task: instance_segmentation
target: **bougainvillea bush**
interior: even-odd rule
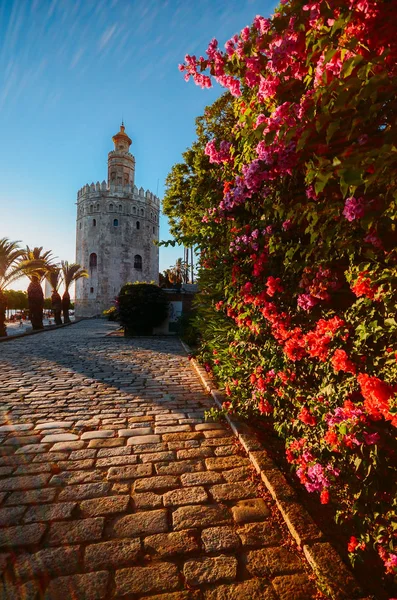
[[[349,551],[352,559],[374,547],[389,573],[397,570],[396,462],[397,388],[396,300],[397,266],[396,198],[397,164],[397,38],[395,30],[396,1],[361,0],[305,2],[294,0],[282,3],[270,20],[257,16],[252,24],[226,42],[224,51],[212,40],[204,57],[186,56],[180,70],[204,89],[216,81],[228,91],[198,122],[198,139],[169,176],[164,206],[178,240],[196,244],[201,253],[201,358],[229,395],[225,408],[256,418],[269,419],[285,442],[286,456],[301,483],[323,503],[333,503],[338,520],[350,531]]]

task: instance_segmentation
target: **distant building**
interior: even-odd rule
[[[158,283],[159,267],[159,248],[153,243],[159,239],[160,199],[150,192],[138,189],[134,183],[135,171],[135,157],[128,151],[132,142],[122,124],[118,133],[113,136],[114,148],[108,155],[108,180],[101,183],[86,185],[78,191],[77,199],[76,261],[89,271],[89,278],[79,280],[76,284],[76,297],[75,308],[76,316],[95,316],[111,306],[122,285],[128,282],[142,281]]]

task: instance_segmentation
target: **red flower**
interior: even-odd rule
[[[367,413],[375,420],[379,420],[383,417],[395,424],[395,420],[390,412],[389,402],[394,394],[393,388],[385,382],[376,377],[365,374],[359,374],[357,378],[364,400],[364,406]]]
[[[274,278],[273,276],[269,276],[266,283],[267,290],[267,294],[272,297],[277,292],[281,292],[285,289],[281,286],[281,279],[279,278]]]
[[[350,552],[354,552],[359,545],[359,543],[356,537],[355,536],[351,536],[350,540],[347,547],[349,553]]]
[[[341,349],[337,349],[334,353],[331,359],[331,362],[335,372],[343,371],[349,373],[356,374],[356,367],[354,363],[349,359],[347,353]]]
[[[378,289],[378,285],[371,286],[371,281],[369,277],[365,277],[368,271],[364,271],[359,274],[358,278],[355,283],[351,288],[355,295],[358,297],[364,296],[372,300],[375,298],[376,293]]]
[[[316,425],[317,421],[310,411],[307,407],[302,407],[302,408],[298,416],[298,419],[304,423],[308,425],[312,426]]]
[[[329,491],[327,489],[323,489],[320,495],[320,500],[321,504],[328,504],[330,499]]]
[[[261,398],[258,405],[259,412],[262,414],[268,414],[272,413],[273,409],[273,408],[269,402],[268,401]]]
[[[338,449],[337,448],[339,444],[339,440],[338,437],[335,432],[331,429],[332,430],[328,430],[324,437],[324,440],[331,446],[332,450]]]

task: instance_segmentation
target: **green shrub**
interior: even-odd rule
[[[165,292],[158,286],[154,284],[142,283],[127,283],[121,288],[118,300],[120,321],[124,328],[125,336],[140,335],[148,335],[152,334],[153,327],[160,325],[166,319],[168,312],[168,302]]]

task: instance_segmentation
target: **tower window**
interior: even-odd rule
[[[90,293],[93,294],[94,292],[94,288],[92,287],[90,287]]]
[[[118,227],[119,223],[118,219],[114,219],[113,221],[113,225],[114,227]]]
[[[139,231],[140,227],[140,223],[138,220],[136,223],[136,229],[138,229]]]
[[[99,208],[99,202],[96,206],[96,210],[99,211],[100,206]]]
[[[111,204],[113,203],[109,204],[109,211],[112,212],[113,212],[114,208],[113,204]]]
[[[144,216],[144,211],[142,208],[140,212],[141,216]]]
[[[153,227],[153,235],[155,232],[155,227]]]
[[[135,255],[134,258],[134,268],[137,269],[142,270],[142,257],[139,255]]]
[[[119,208],[119,212],[121,213],[123,209],[122,205],[120,203]]]
[[[93,227],[97,226],[96,225],[96,220],[94,217],[93,221],[92,225],[93,223]]]
[[[92,268],[96,268],[97,266],[97,254],[95,253],[91,253],[89,259],[89,267]]]
[[[90,212],[93,212],[93,206],[91,203],[90,208]]]
[[[134,206],[133,205],[132,210],[133,214],[136,214],[136,207]]]
[[[82,228],[82,224],[80,221],[79,228],[81,229]]]

